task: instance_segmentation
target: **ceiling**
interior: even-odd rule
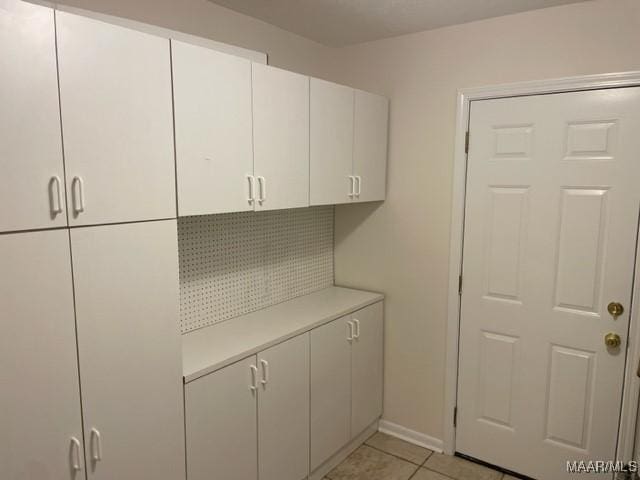
[[[329,46],[342,46],[478,20],[553,6],[577,2],[582,0],[209,0],[215,3],[256,18]]]

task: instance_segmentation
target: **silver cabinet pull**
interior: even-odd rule
[[[85,206],[84,205],[83,185],[83,181],[81,177],[75,176],[72,181],[71,185],[73,202],[74,212],[76,215],[84,211]]]
[[[261,384],[265,387],[269,380],[269,362],[263,359],[260,361],[262,368],[262,375]]]
[[[82,470],[81,464],[80,449],[80,444],[79,440],[75,437],[71,437],[71,464],[72,470],[76,472]]]
[[[247,198],[249,204],[253,204],[255,200],[255,196],[254,185],[255,179],[253,175],[246,175],[247,181],[248,179],[249,189],[249,195],[248,200]]]
[[[61,191],[61,179],[57,176],[52,176],[49,182],[49,191],[51,211],[54,216],[63,212],[62,206]]]
[[[250,365],[251,383],[248,388],[254,393],[257,389],[257,380],[258,370],[256,366],[254,365]]]
[[[350,181],[350,190],[348,196],[351,198],[353,198],[355,194],[355,176],[351,175],[348,176],[348,177]]]
[[[266,179],[262,176],[258,176],[257,178],[259,187],[259,191],[260,195],[258,200],[261,205],[266,199]]]
[[[353,319],[353,321],[355,328],[355,333],[353,334],[353,338],[357,340],[360,336],[360,321],[357,319]]]
[[[102,460],[101,436],[100,432],[96,428],[92,428],[91,431],[90,441],[91,451],[91,457],[94,463]]]
[[[349,330],[348,334],[347,339],[348,342],[352,342],[355,337],[354,336],[354,323],[351,321],[347,321],[348,330]]]
[[[357,189],[354,194],[357,199],[360,196],[361,192],[361,186],[362,180],[361,176],[355,176],[356,181]]]

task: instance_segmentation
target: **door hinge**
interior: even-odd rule
[[[457,425],[457,418],[458,406],[454,407],[454,413],[453,424],[455,428]]]
[[[463,295],[462,294],[463,278],[462,275],[459,275],[459,279],[458,292],[459,295]]]
[[[465,136],[465,153],[468,154],[469,152],[469,145],[470,135],[469,131],[466,131]]]

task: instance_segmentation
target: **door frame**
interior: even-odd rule
[[[459,277],[462,271],[467,157],[465,150],[466,138],[469,122],[471,101],[521,96],[637,86],[640,86],[640,71],[601,74],[522,82],[473,88],[458,89],[455,140],[449,263],[448,302],[445,368],[444,428],[443,451],[451,455],[455,453],[455,432],[454,421],[457,402],[460,314]],[[628,461],[633,459],[636,421],[640,392],[640,379],[635,373],[640,361],[640,308],[636,308],[640,301],[640,255],[636,252],[634,281],[624,378],[622,406],[619,424],[616,460]]]

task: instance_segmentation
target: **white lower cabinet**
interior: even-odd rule
[[[311,468],[312,472],[382,415],[383,367],[383,302],[378,302],[311,331]]]
[[[258,354],[259,381],[258,406],[258,420],[259,480],[300,480],[308,476],[309,467],[309,334],[303,334],[266,350]]]
[[[134,479],[175,480],[184,479],[184,429],[180,335],[178,329],[178,284],[177,229],[175,220],[78,228],[70,230],[75,291],[78,345],[88,480]]]
[[[213,479],[236,480],[302,480],[308,476],[309,414],[309,334],[302,334],[255,355],[185,384],[185,394],[187,445],[187,474],[189,480],[209,480]]]
[[[185,405],[187,456],[187,476],[189,480],[257,480],[257,408],[256,401],[257,389],[256,385],[257,379],[256,357],[253,356],[207,375],[185,385]]]
[[[0,271],[5,272],[0,278],[0,303],[2,310],[0,317],[0,386],[0,478],[8,480],[27,479],[50,480],[85,479],[81,418],[68,230],[62,230],[0,235]]]

